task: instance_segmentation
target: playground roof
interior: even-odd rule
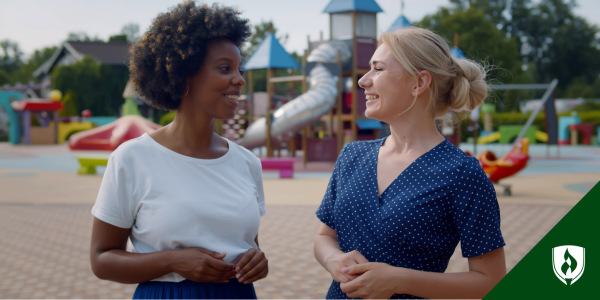
[[[15,111],[23,111],[27,110],[34,111],[54,111],[64,109],[64,108],[60,101],[54,101],[46,99],[28,99],[24,100],[14,101],[10,104]]]
[[[244,65],[244,69],[249,70],[255,69],[278,68],[286,69],[289,68],[298,69],[301,67],[297,62],[281,45],[271,32],[270,32],[257,48],[256,50]]]
[[[405,16],[404,15],[400,15],[390,27],[387,32],[392,32],[398,29],[413,26],[413,24],[409,22]]]
[[[354,11],[372,12],[376,13],[383,12],[379,5],[373,0],[332,0],[326,7],[323,12],[328,13],[334,13]]]
[[[461,59],[465,59],[467,58],[461,50],[457,47],[453,47],[451,50],[451,54],[454,58]]]

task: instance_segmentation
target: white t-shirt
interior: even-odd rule
[[[145,135],[122,144],[110,156],[97,199],[91,213],[96,217],[105,222],[121,228],[132,228],[131,241],[137,253],[144,253],[192,247],[199,247],[226,254],[225,262],[235,264],[249,248],[258,248],[254,240],[258,233],[260,217],[266,213],[262,177],[262,170],[260,160],[248,150],[228,140],[229,150],[224,156],[216,159],[199,159],[181,155],[159,144],[148,135]],[[175,273],[171,273],[153,280],[177,282],[186,279]]]

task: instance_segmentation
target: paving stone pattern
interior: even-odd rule
[[[131,298],[136,286],[99,280],[92,273],[89,262],[89,249],[92,219],[90,205],[18,205],[0,204],[0,298]],[[323,298],[331,281],[329,275],[315,260],[313,254],[313,239],[320,224],[314,214],[316,206],[272,206],[267,207],[268,213],[262,220],[259,236],[261,247],[269,259],[270,275],[265,279],[254,284],[259,298]],[[512,268],[571,208],[563,205],[537,205],[501,204],[502,227],[506,242],[507,266]],[[467,271],[467,260],[461,258],[459,247],[450,261],[448,272]]]

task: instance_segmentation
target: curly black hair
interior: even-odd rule
[[[228,39],[239,48],[251,36],[251,30],[248,19],[241,18],[237,9],[216,4],[209,6],[205,4],[198,6],[195,1],[186,1],[179,4],[166,13],[159,14],[153,21],[152,25],[139,41],[131,47],[130,78],[139,95],[145,97],[146,102],[156,108],[171,110],[177,109],[186,88],[185,82],[187,78],[197,72],[203,64],[207,51],[207,46],[210,41],[216,39]]]

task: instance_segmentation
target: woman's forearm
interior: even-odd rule
[[[481,299],[500,281],[477,271],[472,271],[461,273],[442,273],[430,272],[398,268],[398,280],[403,280],[408,284],[398,284],[398,286],[404,286],[407,290],[399,290],[398,293],[403,294],[409,294],[425,298],[446,298]]]
[[[162,251],[150,253],[132,253],[118,249],[114,249],[100,253],[96,256],[92,264],[92,268],[94,273],[98,278],[127,284],[145,282],[160,277],[169,273],[173,272],[171,265],[172,259],[172,251]]]
[[[315,257],[320,264],[324,267],[326,267],[325,264],[332,255],[341,254],[345,253],[339,249],[339,244],[337,240],[330,236],[326,235],[318,235],[315,239],[314,247],[314,251]]]

